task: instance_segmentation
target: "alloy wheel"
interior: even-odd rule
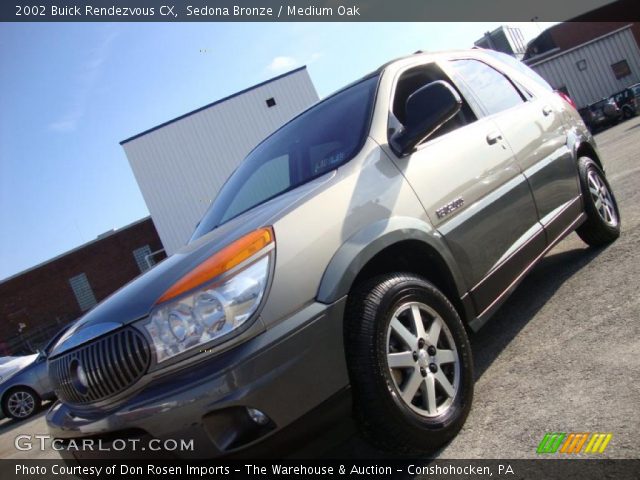
[[[24,391],[16,391],[10,395],[6,404],[10,414],[16,418],[25,418],[31,415],[35,408],[35,399],[31,393]]]
[[[437,311],[422,303],[416,302],[407,302],[398,307],[392,317],[387,330],[387,365],[399,397],[409,408],[419,415],[426,417],[433,417],[441,415],[446,412],[453,402],[458,391],[460,379],[460,361],[451,332]]]
[[[619,220],[617,215],[615,203],[611,194],[606,184],[600,176],[598,172],[592,169],[588,173],[587,178],[589,191],[595,207],[601,219],[608,225],[612,227],[617,226]]]

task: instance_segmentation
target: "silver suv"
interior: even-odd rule
[[[270,446],[279,433],[344,392],[351,392],[355,418],[366,436],[384,449],[403,452],[435,449],[451,439],[462,426],[472,404],[474,373],[467,332],[477,330],[489,319],[533,266],[558,242],[575,229],[588,245],[599,246],[614,241],[620,233],[620,214],[593,139],[574,107],[531,70],[508,56],[480,49],[434,54],[416,54],[389,63],[306,110],[259,144],[232,174],[184,248],[95,307],[60,340],[49,357],[49,369],[59,400],[46,418],[54,437],[70,440],[87,437],[193,439],[196,450],[180,453],[185,456],[215,456],[248,452],[259,444]]]

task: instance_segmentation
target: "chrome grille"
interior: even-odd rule
[[[147,370],[151,357],[147,341],[141,333],[132,328],[127,328],[109,335],[49,361],[49,375],[53,383],[56,394],[63,402],[78,404],[86,404],[100,401],[122,392],[139,380]],[[78,371],[81,366],[84,373],[84,382],[79,381]]]

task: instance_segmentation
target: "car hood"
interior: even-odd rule
[[[212,255],[235,240],[252,231],[264,226],[271,225],[282,215],[294,208],[307,196],[332,177],[330,173],[271,200],[233,219],[191,243],[132,281],[98,304],[65,333],[51,350],[49,356],[53,357],[127,324],[143,318],[148,315],[160,297],[178,280]]]
[[[0,383],[5,381],[26,368],[33,363],[38,357],[38,353],[30,355],[17,357],[13,357],[8,361],[5,362],[0,365]]]

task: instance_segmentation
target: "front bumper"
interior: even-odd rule
[[[349,384],[343,345],[343,318],[345,298],[331,305],[313,303],[267,331],[230,350],[198,364],[155,380],[114,410],[79,413],[63,403],[55,403],[46,416],[52,437],[62,440],[57,443],[74,447],[60,452],[63,456],[77,459],[118,457],[145,458],[149,453],[143,446],[151,439],[156,440],[156,446],[183,442],[192,444],[191,449],[162,454],[183,458],[210,458],[240,453],[267,439],[322,403]],[[270,424],[257,426],[246,413],[246,407],[256,408],[268,416]],[[142,440],[136,446],[137,450],[110,449],[109,444],[119,440],[119,446],[132,437]],[[101,449],[77,449],[84,439],[98,440]],[[126,442],[129,448],[137,442]]]

